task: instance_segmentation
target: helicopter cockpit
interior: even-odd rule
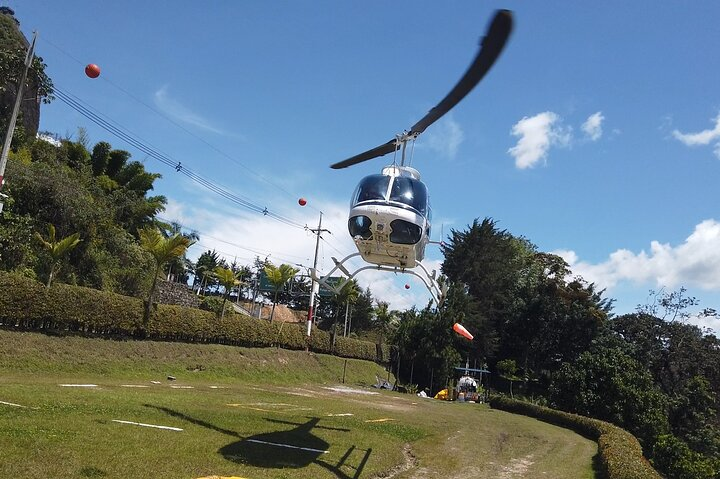
[[[383,170],[383,174],[370,175],[362,179],[358,185],[352,197],[351,204],[351,211],[361,213],[375,206],[392,209],[398,212],[403,211],[408,214],[398,216],[390,222],[389,241],[392,243],[410,245],[418,243],[422,238],[424,225],[429,227],[430,206],[427,187],[420,180],[418,171],[408,167],[388,167]],[[365,240],[371,239],[373,235],[371,226],[373,222],[371,218],[365,214],[357,214],[350,217],[348,223],[349,232],[353,238],[359,237]],[[376,225],[376,232],[385,233],[383,226]]]
[[[418,178],[407,176],[392,176],[385,174],[374,174],[363,178],[358,185],[352,197],[351,208],[363,203],[378,204],[398,206],[413,209],[424,217],[428,214],[428,189]]]

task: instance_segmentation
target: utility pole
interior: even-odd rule
[[[319,283],[311,276],[312,285],[307,319],[307,337],[309,341],[311,334],[311,329],[314,316],[314,312],[315,298],[319,291]],[[331,232],[326,229],[322,229],[322,212],[320,212],[319,224],[317,229],[311,229],[310,231],[316,234],[316,243],[313,267],[313,271],[317,271],[318,254],[319,250],[319,244],[322,232]],[[306,349],[309,349],[309,342],[308,345]]]
[[[0,190],[4,183],[4,173],[11,143],[15,128],[18,113],[29,68],[32,62],[35,43],[36,44],[37,32],[34,32],[32,41],[26,54],[24,70],[17,88],[16,97],[14,107],[9,121],[8,128],[0,157]],[[5,196],[0,193],[0,214],[4,205],[2,200]]]

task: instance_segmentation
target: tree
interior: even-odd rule
[[[369,287],[360,293],[356,301],[350,316],[350,326],[348,332],[349,335],[352,328],[357,331],[370,329],[372,324],[373,308],[374,300],[370,289]]]
[[[75,233],[64,238],[56,240],[56,233],[54,225],[48,224],[48,240],[46,240],[37,232],[36,237],[40,240],[43,246],[50,256],[51,260],[50,269],[46,286],[50,287],[58,267],[61,259],[81,242],[79,233]]]
[[[334,349],[338,316],[343,305],[345,308],[345,319],[346,323],[349,312],[349,307],[359,298],[359,288],[356,280],[345,281],[339,291],[333,295],[333,300],[336,305],[334,317],[331,334],[332,336],[332,342],[331,349]]]
[[[167,262],[184,254],[187,249],[193,242],[182,235],[177,234],[169,238],[164,238],[157,228],[147,227],[138,231],[141,246],[151,254],[155,261],[155,267],[153,277],[152,284],[148,293],[143,320],[145,329],[146,329],[149,322],[153,297],[157,284],[157,280],[164,266]]]
[[[25,68],[25,61],[27,52],[28,42],[19,28],[19,23],[15,17],[12,9],[7,8],[0,16],[0,131],[6,132],[18,86]],[[13,141],[15,147],[19,146],[26,141],[30,141],[35,137],[39,120],[40,101],[47,103],[53,100],[53,85],[51,80],[45,73],[46,66],[41,57],[35,55],[28,71],[25,88],[25,98],[37,101],[22,101],[20,113]]]
[[[389,309],[389,303],[384,301],[376,301],[377,305],[374,310],[375,315],[374,322],[376,328],[378,332],[378,344],[382,344],[387,336],[393,332],[398,322],[398,317],[397,312]]]
[[[271,263],[268,263],[263,267],[268,280],[273,287],[274,295],[273,305],[270,318],[270,322],[272,322],[274,317],[274,312],[279,292],[291,278],[295,276],[299,270],[287,264],[282,264],[278,267],[277,267]]]
[[[238,274],[232,271],[231,269],[218,266],[213,271],[215,277],[223,287],[224,289],[221,318],[221,320],[224,316],[226,301],[233,287],[240,285],[240,281],[238,278]]]
[[[120,172],[127,162],[131,155],[130,153],[124,150],[113,150],[109,152],[108,161],[105,169],[105,173],[111,178],[117,180],[117,176]]]
[[[189,278],[188,271],[196,267],[186,258],[186,254],[181,255],[183,256],[174,259],[167,264],[167,280],[176,282],[186,284]],[[186,233],[182,231],[182,225],[176,221],[169,224],[165,224],[161,226],[161,231],[164,237],[168,238],[177,234],[181,234],[195,243],[200,240],[199,234],[195,231],[191,231]]]
[[[568,279],[571,273],[566,261],[556,255],[538,252],[537,247],[525,238],[515,236],[504,230],[499,230],[493,220],[487,218],[481,222],[475,220],[466,231],[453,231],[449,242],[441,247],[446,258],[441,269],[452,283],[464,288],[471,300],[462,299],[462,294],[456,293],[456,314],[466,318],[488,332],[488,342],[482,346],[485,354],[515,360],[527,378],[531,376],[544,380],[536,383],[542,394],[552,372],[564,361],[571,361],[589,347],[607,317],[612,303],[602,298],[602,291],[596,291],[594,285],[585,283],[581,278]]]
[[[669,432],[668,413],[668,398],[654,385],[652,377],[642,365],[616,347],[610,347],[601,343],[592,349],[581,354],[576,361],[564,363],[553,379],[551,390],[551,400],[554,406],[567,411],[608,421],[626,429],[635,435],[645,447],[651,447],[658,435]]]
[[[219,264],[219,256],[217,252],[213,250],[207,250],[201,254],[196,262],[195,269],[195,278],[193,282],[193,287],[197,282],[198,286],[197,294],[200,295],[203,289],[212,278],[212,272]]]
[[[508,380],[510,384],[510,391],[511,399],[513,396],[513,382],[521,380],[521,378],[517,376],[518,369],[515,360],[511,359],[503,359],[505,360],[497,361],[496,368],[500,377]]]
[[[104,175],[109,161],[109,156],[112,149],[111,145],[107,142],[101,141],[96,144],[93,148],[91,156],[92,171],[94,176],[99,176]]]

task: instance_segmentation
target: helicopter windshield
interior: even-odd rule
[[[362,179],[358,185],[354,194],[352,204],[354,205],[361,202],[373,200],[385,200],[387,193],[390,177],[385,175],[376,174],[374,175],[370,175]]]
[[[390,201],[402,203],[415,209],[423,215],[426,215],[428,211],[428,196],[427,188],[424,183],[413,178],[400,176],[394,178],[390,194]]]

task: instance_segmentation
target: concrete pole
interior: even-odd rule
[[[32,41],[27,51],[24,70],[17,88],[15,104],[10,118],[5,139],[0,156],[0,189],[2,189],[4,173],[5,169],[17,118],[21,102],[29,68],[32,62],[35,43],[36,44],[37,32],[34,32]],[[0,198],[0,212],[2,212],[3,201]]]
[[[307,320],[307,337],[310,338],[312,324],[314,317],[315,298],[319,291],[319,283],[313,278],[311,278],[312,284]],[[320,237],[322,231],[322,213],[321,211],[317,230],[310,230],[316,233],[316,243],[313,266],[313,270],[317,272],[317,267],[319,247]]]

